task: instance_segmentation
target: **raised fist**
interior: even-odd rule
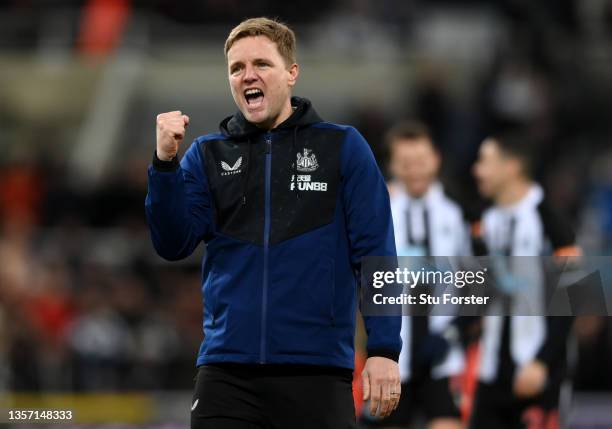
[[[185,135],[186,128],[189,123],[189,117],[180,111],[171,111],[173,112],[162,113],[157,115],[157,121],[156,132],[157,144],[156,149],[158,158],[163,161],[171,161],[177,154],[179,146]]]

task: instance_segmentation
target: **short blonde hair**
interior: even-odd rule
[[[286,25],[276,20],[264,17],[246,19],[232,29],[225,43],[224,51],[226,58],[229,50],[235,42],[245,37],[260,36],[265,36],[275,43],[280,54],[288,67],[296,62],[296,40],[294,32]]]

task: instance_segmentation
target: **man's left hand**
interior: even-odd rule
[[[373,416],[375,415],[380,406],[379,417],[387,417],[391,412],[397,408],[401,392],[401,387],[399,369],[398,363],[388,358],[374,356],[367,359],[362,375],[363,385],[363,397],[364,401],[370,400],[369,412]]]
[[[514,394],[520,398],[527,398],[535,396],[543,391],[548,379],[548,368],[544,363],[537,360],[534,360],[524,365],[518,372],[514,381]]]

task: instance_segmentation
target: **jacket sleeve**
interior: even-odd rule
[[[575,233],[571,224],[557,209],[555,211],[545,198],[537,207],[543,223],[545,236],[550,242],[551,248],[553,255],[561,257],[567,256],[574,257],[580,255],[581,251],[575,240]],[[542,361],[550,368],[561,359],[565,359],[568,339],[570,335],[574,320],[574,316],[546,316],[547,333],[546,338],[537,354],[536,359]]]
[[[194,141],[179,164],[176,158],[169,162],[160,161],[155,154],[153,161],[148,170],[148,191],[145,202],[145,209],[154,247],[160,256],[168,260],[178,260],[189,256],[199,244],[211,231],[211,200],[207,181],[204,171],[198,142]]]
[[[388,190],[371,150],[364,138],[353,128],[349,128],[341,156],[341,172],[343,183],[342,196],[346,226],[350,248],[350,260],[355,271],[359,272],[362,258],[368,256],[396,256],[393,226]],[[401,316],[363,316],[368,337],[367,344],[368,356],[383,356],[397,361],[401,348]]]
[[[576,242],[576,234],[569,220],[558,210],[555,210],[545,198],[537,207],[539,213],[544,227],[544,233],[546,237],[550,242],[554,256],[567,257],[574,257],[582,255],[582,251]]]
[[[547,331],[546,338],[535,358],[545,363],[550,368],[561,359],[565,359],[568,338],[570,334],[574,320],[574,318],[569,316],[548,316],[546,319]]]

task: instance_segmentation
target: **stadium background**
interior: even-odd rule
[[[554,204],[569,213],[587,255],[610,255],[612,247],[612,0],[405,1],[401,0],[285,1],[189,0],[185,1],[73,0],[0,0],[0,398],[0,404],[74,404],[90,422],[182,427],[186,424],[196,351],[201,339],[200,248],[190,259],[169,265],[154,254],[144,219],[143,202],[146,191],[146,169],[154,149],[156,113],[180,108],[192,117],[187,140],[216,129],[219,119],[235,110],[228,88],[222,46],[228,31],[243,18],[258,15],[276,16],[296,28],[301,75],[295,94],[309,97],[325,119],[355,125],[368,139],[384,172],[386,164],[382,135],[393,122],[410,116],[428,122],[444,155],[444,180],[475,219],[483,205],[476,199],[470,172],[479,143],[489,130],[510,124],[523,126],[538,145],[537,175]],[[580,350],[570,417],[574,428],[611,428],[612,378],[612,326],[610,319],[583,318],[576,324]]]

